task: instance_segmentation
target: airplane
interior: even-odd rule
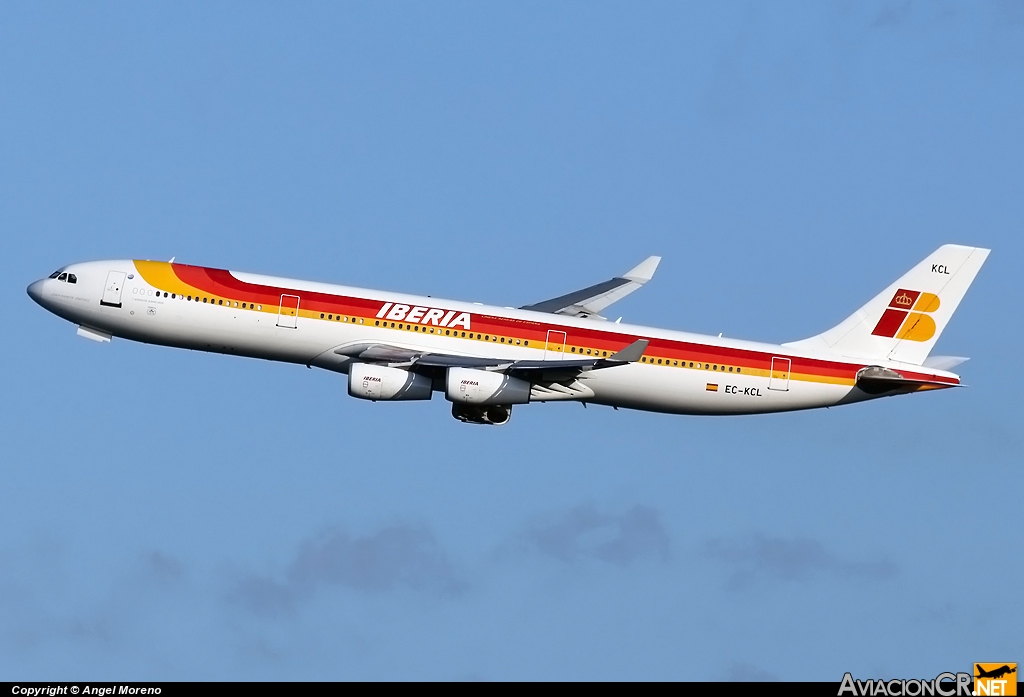
[[[1016,663],[1012,668],[1009,664],[1005,664],[991,671],[987,671],[981,668],[980,664],[976,664],[976,678],[990,678],[997,679],[1009,674],[1016,672]]]
[[[650,281],[661,259],[653,255],[623,275],[571,293],[516,309],[268,276],[163,261],[111,260],[71,264],[28,286],[27,294],[45,309],[78,326],[77,334],[102,343],[117,337],[139,342],[306,365],[347,375],[349,395],[371,401],[429,400],[438,391],[452,404],[452,416],[465,423],[498,425],[508,423],[514,406],[537,402],[568,401],[682,415],[741,415],[830,407],[890,396],[959,386],[960,377],[949,371],[967,358],[928,355],[989,254],[989,249],[948,244],[941,247],[841,323],[817,336],[778,345],[609,322],[600,312]]]

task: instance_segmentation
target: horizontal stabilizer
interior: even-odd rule
[[[521,307],[521,309],[588,318],[605,319],[598,314],[606,307],[638,289],[652,278],[661,260],[660,256],[651,256],[623,275],[568,294],[534,304]]]
[[[938,370],[949,371],[970,359],[966,357],[948,356],[929,356],[922,365],[928,368],[932,368]]]
[[[881,394],[887,392],[910,392],[923,390],[948,388],[958,386],[949,382],[938,380],[907,378],[898,372],[881,366],[869,366],[862,369],[857,373],[856,386],[869,394]]]

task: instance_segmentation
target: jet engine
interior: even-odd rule
[[[432,380],[428,377],[410,371],[365,363],[354,363],[349,368],[348,392],[352,397],[371,400],[430,400],[432,395]]]
[[[473,369],[452,367],[448,369],[446,383],[446,398],[453,403],[479,406],[525,404],[529,402],[531,385],[528,381],[506,375],[502,373]]]

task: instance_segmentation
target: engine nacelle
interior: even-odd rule
[[[453,403],[452,414],[455,418],[465,423],[501,425],[509,421],[513,407],[509,405],[500,405],[482,406],[457,403]]]
[[[410,371],[365,363],[355,363],[349,366],[348,392],[352,397],[371,400],[430,400],[432,395],[432,382],[430,378]]]
[[[446,396],[448,400],[458,404],[476,405],[478,406],[524,404],[529,403],[531,384],[527,381],[497,372],[453,367],[448,369],[446,383]]]

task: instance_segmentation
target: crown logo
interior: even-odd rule
[[[910,307],[913,303],[913,298],[905,293],[901,293],[894,298],[894,302],[893,304],[904,307]]]

